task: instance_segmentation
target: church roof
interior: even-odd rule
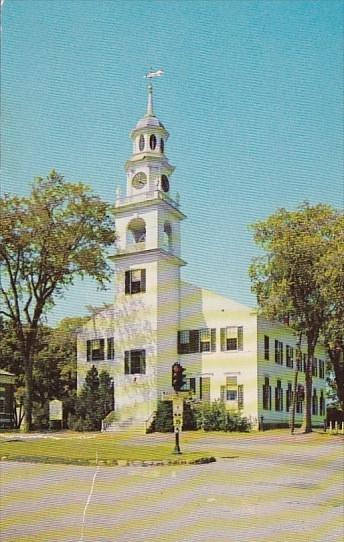
[[[163,123],[155,116],[153,108],[153,88],[151,84],[149,84],[147,90],[148,90],[147,103],[147,108],[146,113],[143,118],[138,121],[135,127],[134,131],[143,129],[148,128],[160,128],[165,129]]]

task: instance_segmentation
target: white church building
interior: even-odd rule
[[[171,366],[178,360],[186,370],[187,386],[195,400],[206,401],[223,400],[228,408],[239,412],[253,420],[255,426],[263,415],[265,427],[287,426],[289,421],[294,370],[296,339],[287,326],[266,321],[252,308],[182,280],[181,269],[186,263],[181,256],[181,221],[186,218],[180,207],[179,197],[172,194],[172,178],[174,169],[165,153],[169,133],[153,111],[152,85],[148,85],[147,112],[130,133],[134,151],[125,165],[127,179],[126,194],[123,198],[118,191],[115,206],[117,242],[113,258],[115,269],[115,302],[111,308],[98,312],[78,333],[78,391],[82,386],[87,372],[94,364],[99,371],[106,369],[113,378],[116,421],[109,424],[108,430],[124,427],[144,428],[152,421],[159,400],[171,392]],[[319,346],[316,351],[313,367],[313,425],[321,425],[326,412],[325,389],[325,350]],[[301,423],[303,403],[301,399],[297,402],[296,423]],[[299,387],[304,383],[305,354],[298,378]]]

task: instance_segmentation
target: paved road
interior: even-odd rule
[[[343,513],[343,448],[339,438],[328,439],[314,444],[311,436],[309,442],[286,439],[282,441],[268,435],[264,438],[231,440],[231,454],[224,460],[223,443],[217,440],[222,457],[216,463],[199,466],[161,467],[83,467],[54,465],[44,465],[2,462],[2,519],[1,542],[43,541],[48,542],[213,542],[258,542],[263,541],[342,542],[344,538]],[[210,447],[206,436],[199,446]],[[246,456],[240,455],[240,450],[251,451]]]

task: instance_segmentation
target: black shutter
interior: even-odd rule
[[[130,271],[126,271],[125,274],[125,294],[130,294],[130,285],[131,273]]]
[[[130,374],[130,353],[129,351],[125,351],[125,355],[124,372],[126,375],[129,374]]]
[[[280,345],[280,364],[283,365],[283,342],[281,342]]]
[[[199,346],[199,330],[190,330],[190,345],[189,352],[192,353],[197,353],[200,351]]]
[[[146,292],[146,269],[142,269],[141,272],[141,286],[140,291],[142,292]]]
[[[145,350],[141,350],[140,357],[140,372],[141,374],[145,374],[146,372],[146,361]]]
[[[216,351],[216,329],[214,328],[212,329],[211,330],[211,351],[214,352]]]
[[[87,361],[91,361],[91,341],[89,340],[87,340]]]
[[[226,328],[221,328],[220,332],[221,350],[221,351],[225,351],[227,350],[226,345]]]
[[[275,363],[278,363],[278,342],[279,341],[275,340]]]
[[[243,328],[244,327],[240,326],[237,331],[238,343],[238,350],[241,351],[243,350]]]

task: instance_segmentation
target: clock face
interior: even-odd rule
[[[161,187],[164,192],[168,192],[169,190],[169,180],[167,176],[166,175],[162,175],[161,178]]]
[[[133,177],[132,182],[133,187],[139,189],[145,186],[145,185],[147,181],[147,177],[145,173],[143,172],[139,172]]]

